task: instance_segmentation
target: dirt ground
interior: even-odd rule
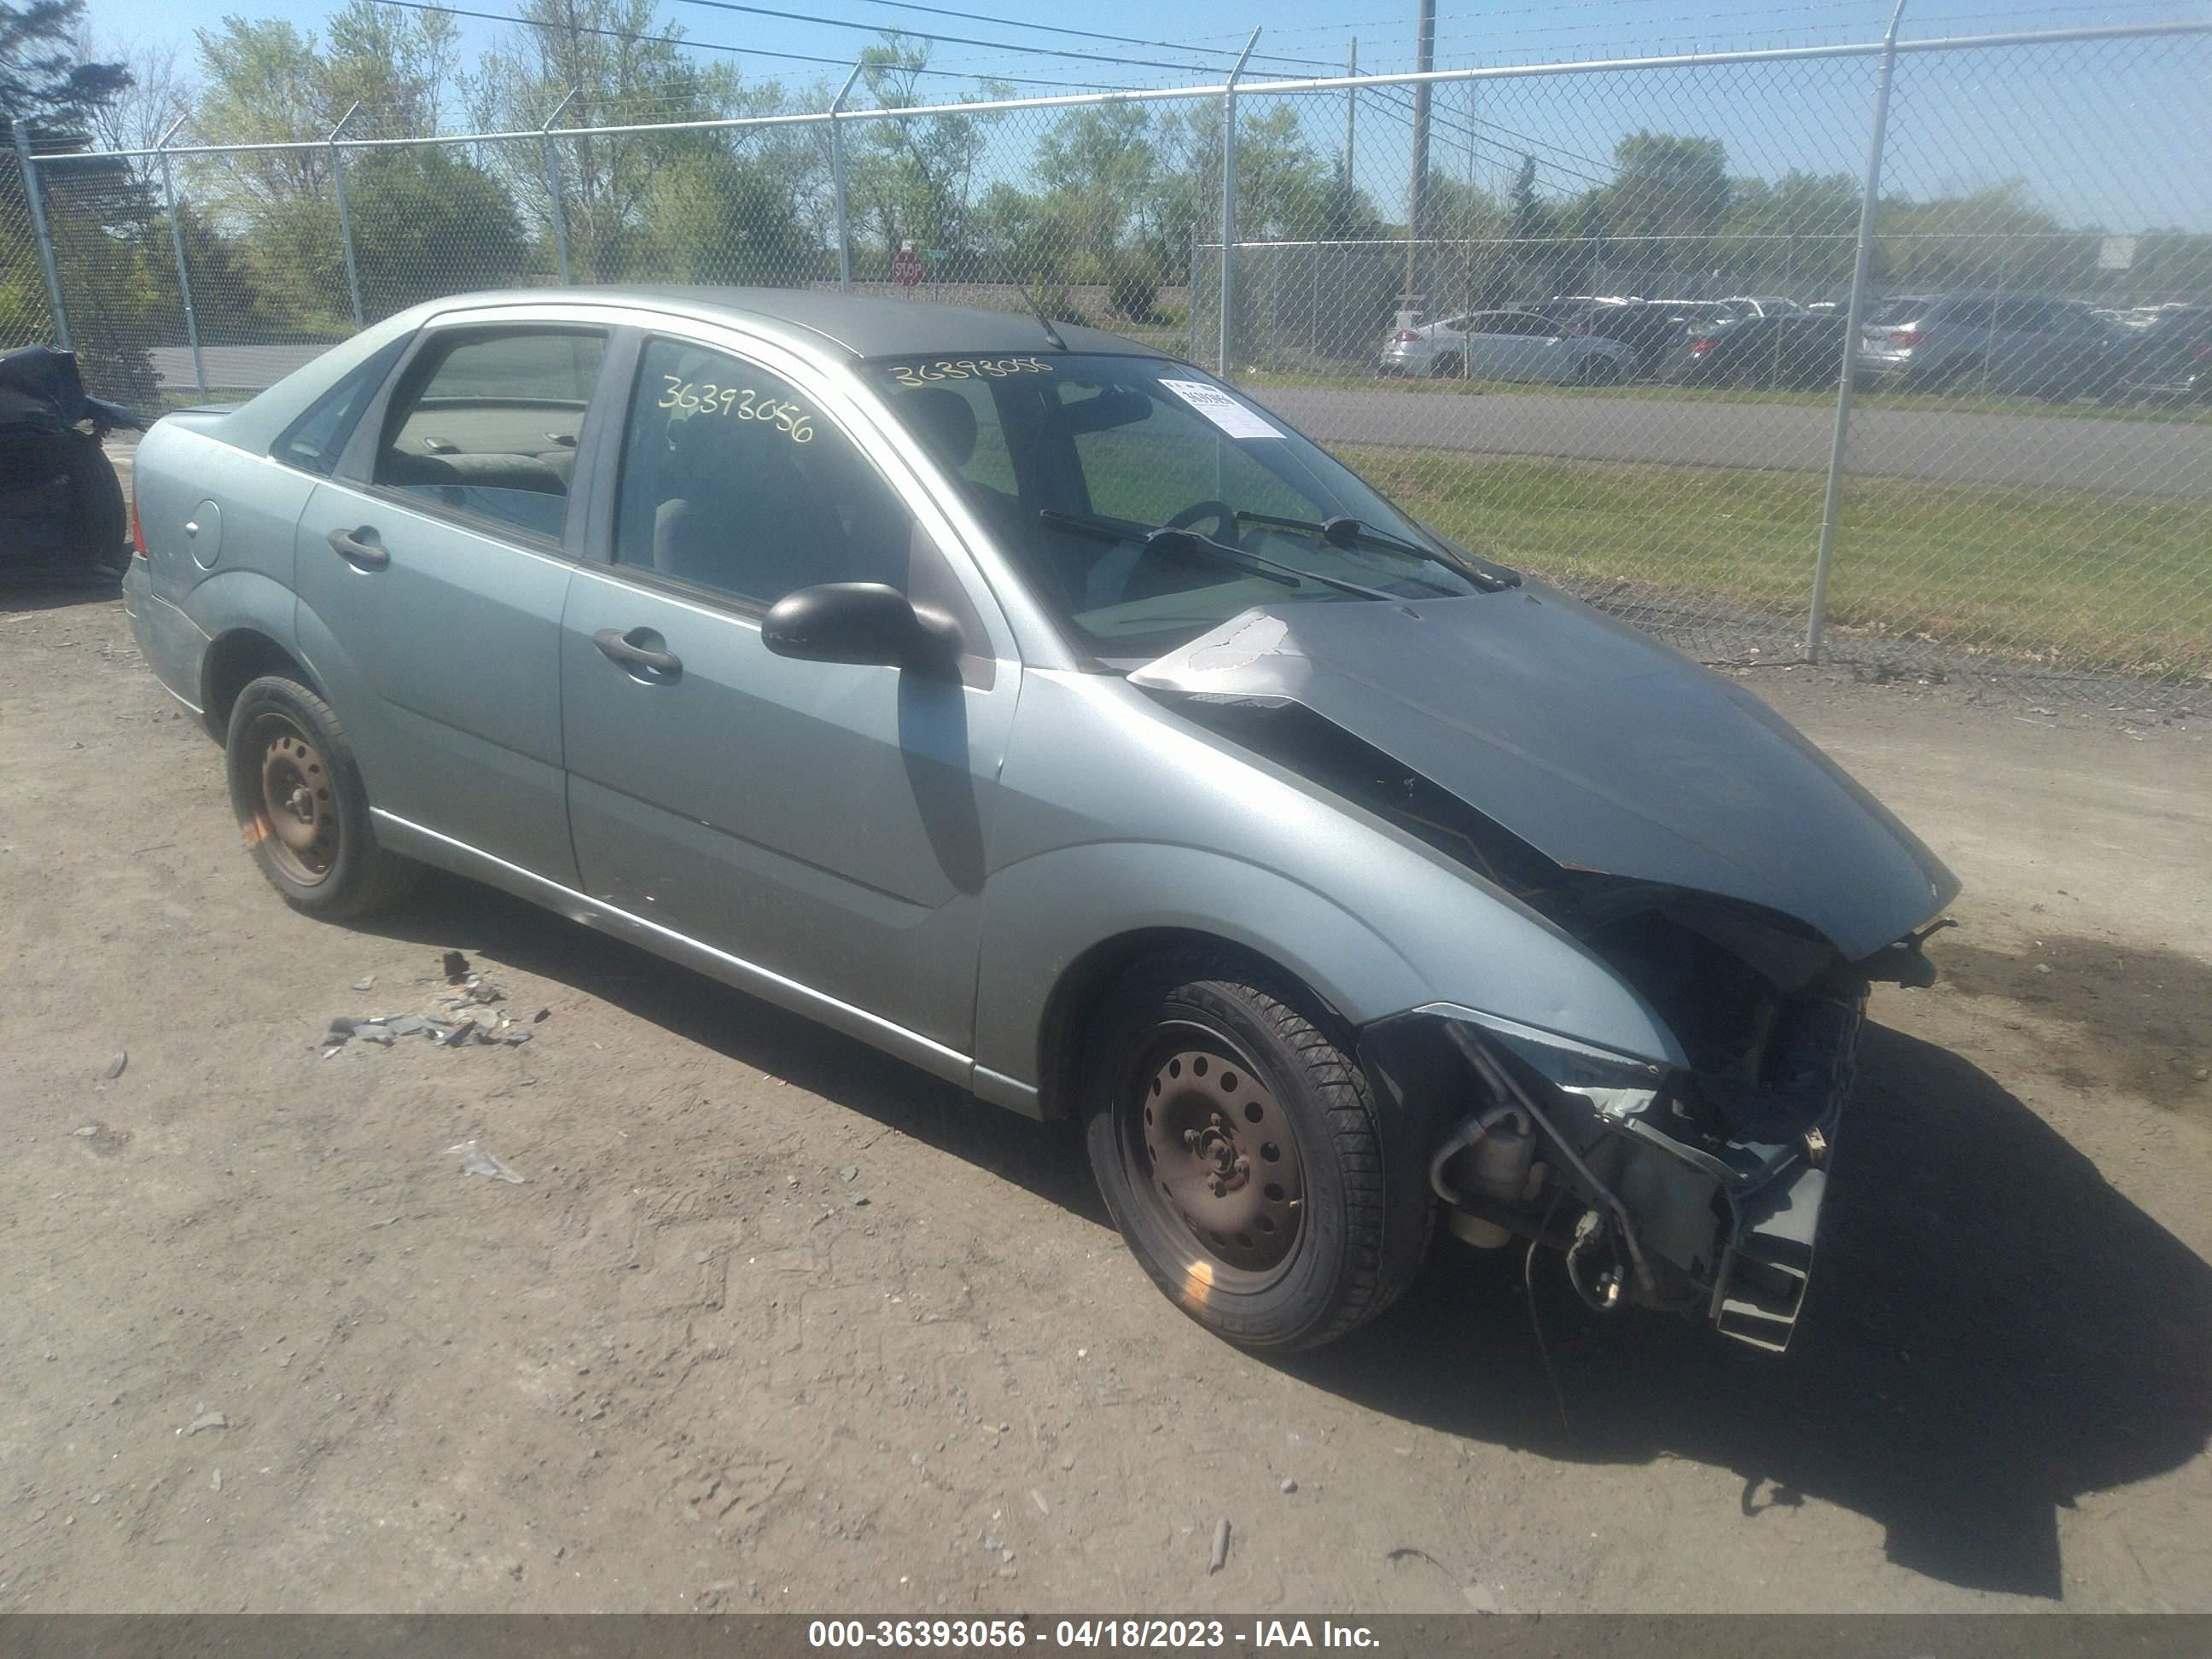
[[[1116,1611],[2212,1609],[2212,716],[2137,728],[1962,693],[1770,670],[1749,680],[1888,800],[1966,879],[1935,991],[1878,994],[1805,1327],[1779,1362],[1671,1321],[1588,1315],[1544,1261],[1534,1292],[1559,1376],[1555,1399],[1534,1340],[1519,1260],[1441,1243],[1416,1291],[1353,1341],[1290,1363],[1255,1360],[1206,1336],[1152,1291],[1105,1223],[1073,1134],[1000,1115],[852,1042],[490,891],[436,878],[398,916],[356,928],[313,923],[279,904],[238,848],[210,740],[157,689],[112,601],[0,596],[0,1127],[13,1163],[0,1212],[0,1609]],[[318,1047],[331,1016],[434,1007],[444,951],[463,950],[533,1026],[520,1048]],[[474,1139],[525,1180],[465,1175],[455,1146]],[[1232,1527],[1226,1568],[1206,1571],[1217,1518]]]

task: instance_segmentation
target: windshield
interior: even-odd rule
[[[1229,388],[1188,366],[1145,357],[1045,353],[1031,356],[871,362],[865,368],[895,412],[959,486],[970,506],[1079,644],[1108,666],[1131,667],[1172,650],[1253,606],[1473,595],[1498,585],[1403,515],[1345,467]],[[1156,535],[1162,526],[1190,530],[1194,537]]]

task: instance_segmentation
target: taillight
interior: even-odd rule
[[[1923,331],[1917,329],[1902,329],[1890,331],[1887,337],[1889,343],[1895,345],[1911,347],[1920,343],[1924,337]]]
[[[1711,351],[1717,343],[1713,337],[1706,337],[1692,339],[1688,343],[1688,349],[1692,355],[1702,356]]]
[[[2212,363],[2212,337],[2196,343],[2191,351],[2191,361],[2200,363]]]
[[[143,531],[136,495],[135,471],[131,495],[130,521],[131,538],[134,556],[143,559],[148,557],[148,551]]]
[[[1401,343],[1419,343],[1421,337],[1417,332],[1408,330],[1401,330],[1395,337],[1396,342]]]
[[[1590,329],[1586,325],[1574,325],[1568,327],[1565,331],[1568,336],[1578,337],[1589,336]]]

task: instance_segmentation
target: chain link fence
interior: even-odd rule
[[[1437,531],[1559,584],[1711,661],[1841,660],[1881,677],[1996,676],[2145,708],[2201,698],[2212,669],[2212,26],[2197,22],[1841,46],[910,107],[897,79],[873,73],[828,110],[763,117],[425,138],[340,134],[325,142],[98,154],[0,157],[0,345],[69,334],[96,392],[159,405],[250,393],[359,327],[422,300],[474,289],[568,283],[683,283],[836,288],[909,300],[1046,311],[1110,329],[1216,371],[1340,454]]]

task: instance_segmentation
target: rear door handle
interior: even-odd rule
[[[390,554],[381,544],[373,526],[363,526],[350,532],[342,528],[330,532],[326,539],[333,550],[357,568],[374,571],[386,568],[390,564]]]
[[[608,627],[596,631],[592,637],[599,651],[625,668],[642,670],[661,679],[671,680],[679,678],[683,665],[678,655],[658,647],[665,642],[655,630],[641,627],[625,630]]]

